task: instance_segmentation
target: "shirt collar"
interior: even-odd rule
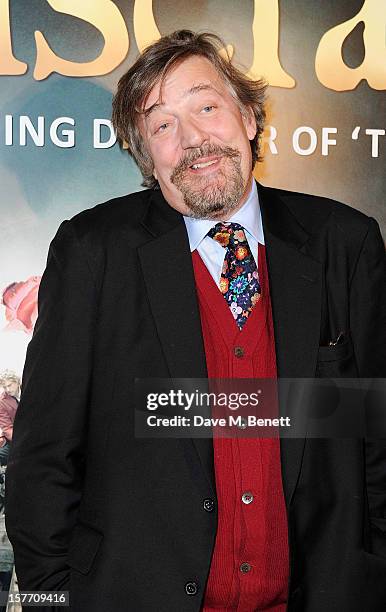
[[[256,241],[264,245],[264,239],[261,215],[258,196],[257,188],[255,180],[252,180],[252,185],[251,190],[245,203],[227,222],[234,222],[243,226],[247,232],[251,234]],[[212,227],[218,222],[211,219],[196,219],[187,216],[183,216],[187,231],[191,253],[196,249]]]

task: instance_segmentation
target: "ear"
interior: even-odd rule
[[[158,176],[156,171],[154,168],[153,173],[153,175],[156,180],[158,181]]]
[[[247,134],[249,140],[253,140],[255,138],[257,130],[256,119],[252,109],[249,105],[245,110],[243,114],[242,113],[242,118]]]

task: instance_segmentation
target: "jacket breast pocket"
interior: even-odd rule
[[[69,547],[67,559],[67,565],[83,574],[88,574],[93,564],[101,544],[104,535],[99,531],[90,526],[81,523],[75,525],[72,535]]]
[[[348,377],[357,377],[358,375],[352,341],[350,335],[341,343],[330,346],[320,346],[318,350],[317,359],[317,376],[339,377],[343,376]]]

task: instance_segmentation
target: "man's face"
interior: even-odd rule
[[[16,397],[18,392],[19,386],[17,382],[11,381],[6,381],[4,384],[6,390],[8,394]]]
[[[145,103],[145,112],[140,121],[140,128],[145,145],[154,163],[154,177],[158,180],[162,193],[169,204],[184,215],[200,218],[227,219],[244,203],[250,189],[252,177],[252,161],[250,143],[256,133],[256,124],[251,108],[243,115],[227,86],[211,63],[201,56],[192,56],[173,69],[164,80],[161,92],[159,83],[155,85]]]

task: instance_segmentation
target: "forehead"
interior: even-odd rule
[[[216,92],[223,94],[226,89],[226,85],[221,74],[217,70],[213,64],[206,58],[201,56],[193,56],[184,60],[171,69],[167,74],[163,81],[159,81],[154,85],[146,99],[143,106],[145,110],[160,102],[168,103],[188,98],[190,91],[195,87],[203,85],[208,85]]]

